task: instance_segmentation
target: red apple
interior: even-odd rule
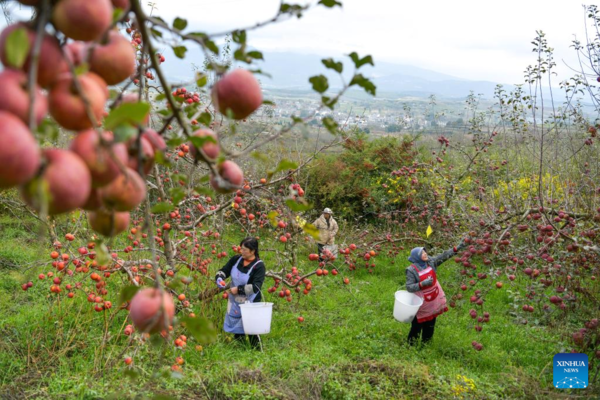
[[[65,54],[68,60],[76,67],[77,67],[83,64],[87,57],[88,46],[87,46],[86,42],[79,41],[75,41],[70,43],[65,46]]]
[[[130,41],[117,31],[111,30],[108,34],[106,40],[97,45],[91,47],[90,70],[100,76],[109,85],[115,85],[125,80],[135,73],[136,67],[136,56],[135,51],[131,45]]]
[[[140,144],[142,148],[142,156],[143,170],[145,175],[149,174],[154,164],[154,149],[151,143],[147,138],[141,137]],[[127,145],[128,155],[129,153],[128,167],[132,169],[137,172],[138,170],[138,155],[137,138],[135,137],[128,141]]]
[[[25,124],[13,114],[4,111],[0,111],[0,142],[5,144],[0,146],[0,189],[8,188],[24,184],[34,177],[40,165],[40,154],[37,142]]]
[[[80,95],[77,91],[72,77],[69,73],[59,78],[52,88],[49,95],[50,107],[50,111],[55,120],[66,129],[75,130],[82,130],[92,128],[93,124],[90,120],[86,111],[85,105]],[[97,122],[101,122],[104,112],[104,107],[107,100],[108,99],[106,85],[102,86],[100,78],[89,72],[78,77],[82,90],[89,103],[92,112]]]
[[[243,173],[237,164],[230,160],[226,160],[218,165],[217,168],[220,178],[213,176],[210,179],[211,186],[219,193],[229,193],[238,189],[243,184]]]
[[[62,54],[58,40],[49,34],[45,34],[41,46],[38,65],[37,82],[41,87],[46,88],[50,86],[57,78],[62,73],[68,71],[68,66]],[[19,68],[25,72],[29,71],[31,63],[31,52],[33,48],[36,35],[35,31],[30,29],[23,23],[18,23],[9,26],[3,30],[0,36],[0,59],[5,67],[17,67],[14,65],[10,65],[6,52],[6,41],[9,35],[17,28],[23,28],[27,30],[30,51],[23,66]]]
[[[121,173],[120,164],[122,169],[127,165],[128,159],[126,146],[122,143],[111,144],[112,137],[106,132],[102,134],[106,144],[106,148],[100,145],[100,139],[97,132],[90,129],[77,134],[71,143],[70,150],[77,154],[83,159],[90,171],[92,178],[92,183],[94,188],[105,186],[114,180]]]
[[[237,69],[223,76],[214,86],[212,92],[212,98],[218,109],[222,114],[226,115],[229,109],[232,113],[234,118],[238,120],[246,118],[262,105],[262,92],[259,83],[251,72],[241,69]]]
[[[175,308],[171,295],[163,291],[161,296],[160,289],[149,288],[145,288],[138,291],[130,302],[129,315],[137,330],[142,332],[153,333],[159,332],[167,328],[172,322],[174,315]]]
[[[81,208],[85,210],[92,211],[98,210],[102,205],[102,202],[99,191],[95,188],[93,186],[87,199],[86,202]]]
[[[42,153],[46,163],[41,179],[42,186],[38,180],[31,181],[21,192],[27,203],[37,210],[41,210],[44,197],[40,197],[40,190],[42,194],[46,185],[48,190],[48,215],[54,215],[64,213],[82,207],[88,199],[91,189],[91,176],[87,167],[81,158],[72,152],[59,149],[45,149]]]
[[[158,151],[162,151],[162,152],[166,151],[167,147],[166,143],[162,136],[158,134],[155,130],[148,128],[142,133],[142,137],[148,140],[152,146],[155,152]]]
[[[211,142],[207,142],[202,145],[202,149],[208,160],[215,160],[218,156],[220,152],[220,148],[217,137],[214,132],[208,129],[200,129],[193,133],[193,136],[200,137],[212,137],[215,141],[215,143]],[[192,157],[199,159],[199,153],[191,141],[188,145],[190,149],[190,153]]]
[[[115,9],[120,9],[125,11],[129,10],[130,6],[130,4],[129,0],[112,0],[112,4]]]
[[[100,190],[100,194],[103,201],[106,205],[118,211],[130,211],[136,208],[144,199],[146,195],[146,187],[145,182],[136,171],[127,167],[126,174],[120,175],[108,185]]]
[[[52,15],[52,21],[57,29],[64,33],[68,37],[72,39],[86,41],[94,41],[99,39],[111,25],[113,14],[113,8],[110,0],[60,0],[54,7]]]
[[[112,237],[117,235],[124,231],[128,228],[130,219],[130,212],[120,212],[108,211],[100,208],[99,210],[88,213],[88,220],[93,230],[107,237]]]
[[[29,104],[29,95],[27,87],[27,76],[24,72],[17,70],[7,69],[0,73],[0,87],[2,87],[2,91],[0,91],[0,110],[7,111],[17,116],[26,124],[28,124]],[[48,111],[48,102],[40,89],[36,84],[35,93],[35,109],[34,111],[36,124],[39,124],[46,115]]]

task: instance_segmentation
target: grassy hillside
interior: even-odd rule
[[[318,278],[312,293],[290,303],[267,293],[267,300],[275,303],[271,334],[263,335],[264,353],[233,342],[220,328],[226,304],[220,297],[196,310],[212,319],[220,327],[217,342],[198,349],[191,338],[184,353],[171,346],[133,345],[140,338],[130,339],[121,333],[126,322],[124,312],[117,314],[107,337],[102,337],[107,314],[94,312],[81,292],[73,299],[52,300],[47,285],[36,282],[29,291],[23,292],[18,285],[49,268],[27,269],[27,263],[48,253],[32,233],[19,229],[19,222],[2,219],[0,296],[0,398],[130,398],[171,396],[175,398],[248,399],[268,398],[298,399],[315,398],[338,399],[420,398],[427,399],[564,398],[569,395],[599,395],[589,390],[570,393],[552,389],[552,357],[560,348],[561,338],[542,328],[520,327],[504,316],[509,300],[506,290],[499,290],[488,296],[486,307],[492,318],[479,335],[474,331],[468,312],[457,307],[439,318],[433,342],[424,348],[408,347],[405,341],[409,326],[392,318],[393,293],[404,285],[405,254],[396,261],[379,256],[373,275],[361,269],[355,273]],[[442,285],[457,276],[453,262],[449,262],[439,268]],[[172,377],[166,369],[179,354],[185,359],[182,374]],[[471,346],[472,339],[482,342],[485,350],[477,352]],[[122,360],[126,355],[134,358],[133,368],[126,367]],[[340,276],[350,276],[351,285],[343,285]],[[100,345],[104,340],[108,344],[102,353]],[[298,315],[306,318],[302,324],[297,321]]]

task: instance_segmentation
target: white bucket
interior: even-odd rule
[[[395,302],[394,306],[393,315],[395,319],[401,322],[405,322],[410,323],[414,318],[423,302],[422,298],[414,294],[404,290],[399,291],[395,292]]]
[[[271,322],[272,318],[272,311],[273,303],[263,302],[258,302],[256,303],[244,303],[240,305],[242,320],[245,334],[256,335],[266,334],[270,333]]]

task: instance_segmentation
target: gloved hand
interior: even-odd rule
[[[219,287],[220,288],[224,288],[226,286],[226,282],[220,277],[218,279],[217,277],[216,283]]]
[[[428,287],[433,285],[433,277],[430,276],[430,277],[421,282],[420,281],[420,286],[423,287]]]
[[[466,243],[465,242],[463,237],[457,247],[456,245],[453,249],[455,253],[461,250],[466,247]]]

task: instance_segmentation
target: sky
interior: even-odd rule
[[[249,43],[263,51],[279,51],[338,56],[355,51],[361,55],[371,54],[375,60],[412,65],[452,75],[460,78],[514,84],[523,82],[523,72],[528,65],[534,64],[536,59],[531,42],[536,37],[536,30],[544,31],[549,46],[554,48],[558,77],[564,79],[574,74],[567,66],[577,66],[576,52],[570,47],[574,38],[585,39],[585,22],[582,4],[575,0],[425,0],[340,0],[344,7],[331,9],[320,6],[309,11],[300,19],[291,19],[247,33]],[[154,0],[158,15],[171,22],[176,16],[188,19],[188,30],[209,33],[250,26],[274,16],[279,8],[279,0]]]
[[[585,21],[582,3],[576,0],[374,0],[340,0],[344,6],[331,9],[321,6],[311,9],[300,19],[290,19],[248,32],[248,44],[266,52],[291,52],[339,57],[354,51],[361,55],[371,54],[375,60],[415,66],[470,80],[484,80],[506,84],[523,83],[523,71],[537,60],[531,42],[535,38],[537,29],[543,31],[550,47],[554,48],[558,75],[552,85],[575,74],[570,68],[578,65],[577,55],[571,47],[574,38],[585,39]],[[280,0],[141,0],[147,11],[150,3],[155,3],[156,14],[171,22],[177,16],[188,20],[188,31],[219,32],[250,26],[273,17],[279,8]],[[286,0],[306,5],[307,0]],[[12,9],[18,13],[18,3],[13,3]],[[308,0],[314,4],[318,0]]]

